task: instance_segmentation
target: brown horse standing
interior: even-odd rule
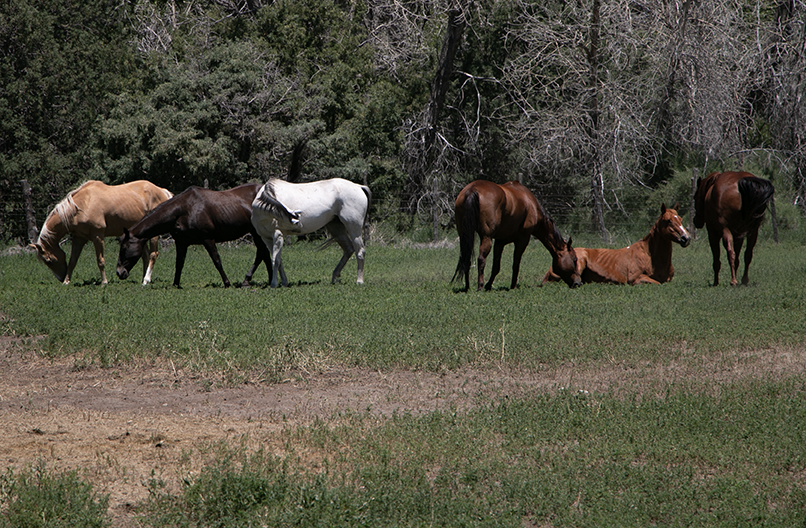
[[[478,263],[478,290],[490,290],[494,280],[500,269],[501,256],[505,245],[515,243],[511,285],[513,289],[517,286],[520,263],[523,254],[533,236],[541,241],[551,254],[553,267],[561,278],[571,287],[581,286],[581,279],[576,270],[576,256],[569,237],[567,244],[562,238],[554,222],[535,197],[526,187],[517,182],[508,182],[502,185],[478,179],[462,189],[455,202],[455,217],[460,240],[460,257],[453,280],[464,276],[465,290],[469,289],[469,273],[476,231],[480,237]],[[493,267],[489,280],[484,287],[484,270],[487,257],[492,247],[495,238]]]
[[[143,253],[145,242],[149,238],[170,233],[176,244],[176,261],[174,286],[179,287],[181,276],[189,245],[204,245],[223,281],[225,288],[231,285],[224,271],[216,246],[216,242],[232,241],[250,233],[257,248],[255,261],[242,283],[247,286],[260,262],[265,262],[271,280],[270,257],[268,250],[252,224],[252,202],[263,184],[252,183],[243,185],[224,191],[215,191],[193,186],[157,207],[129,230],[125,230],[121,238],[117,270],[118,278],[125,280],[133,266]]]
[[[37,256],[54,274],[59,281],[68,284],[83,248],[88,241],[92,241],[95,248],[97,264],[101,274],[102,284],[107,284],[104,255],[105,237],[122,235],[125,228],[129,228],[160,204],[173,196],[170,192],[144,180],[111,187],[99,181],[90,180],[71,192],[56,205],[44,223],[37,242],[29,246],[37,251]],[[149,254],[143,256],[144,272],[143,284],[150,282],[152,270],[158,254],[158,239],[152,239]],[[60,239],[72,234],[72,247],[69,263],[67,263],[65,253],[59,246]]]
[[[577,270],[581,277],[583,283],[650,284],[657,284],[671,281],[674,275],[674,268],[672,264],[672,242],[677,243],[683,247],[687,247],[691,241],[690,235],[684,227],[675,207],[668,210],[664,203],[661,207],[661,214],[647,236],[641,240],[625,248],[617,249],[597,249],[575,248],[577,259]],[[542,283],[561,280],[550,268],[543,279]]]
[[[768,204],[773,197],[774,189],[772,183],[746,172],[711,173],[706,179],[698,179],[697,188],[695,195],[695,210],[694,224],[698,229],[707,226],[710,245],[713,257],[714,287],[719,284],[720,258],[720,239],[725,247],[731,272],[731,285],[737,285],[736,273],[743,242],[747,237],[747,246],[744,257],[745,265],[742,285],[748,285],[748,270],[752,259],[754,247],[757,241],[758,231]]]

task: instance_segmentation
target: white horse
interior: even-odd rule
[[[343,255],[332,275],[332,284],[337,282],[344,266],[355,252],[357,260],[357,284],[363,284],[363,273],[365,249],[363,238],[363,228],[367,219],[371,194],[368,187],[338,178],[309,183],[296,184],[277,179],[271,179],[261,188],[252,204],[252,223],[270,251],[273,267],[271,287],[275,289],[281,276],[283,286],[289,286],[282,264],[281,252],[285,235],[301,235],[313,232],[324,227],[343,250]]]

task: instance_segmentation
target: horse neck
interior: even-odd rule
[[[153,211],[132,227],[130,231],[132,235],[138,238],[151,238],[171,232],[175,224],[177,216],[177,208],[171,205],[163,206],[169,202],[164,202]]]
[[[45,249],[51,249],[58,246],[60,241],[68,234],[69,230],[65,224],[64,224],[55,210],[48,217],[44,223],[40,232],[39,237],[37,242]]]
[[[657,228],[657,225],[654,225],[647,236],[643,239],[646,243],[652,262],[654,270],[664,269],[668,270],[671,266],[671,259],[673,247],[671,240],[662,236]]]
[[[553,257],[556,257],[558,251],[564,248],[566,243],[562,238],[554,222],[546,216],[542,216],[540,220],[537,222],[532,234],[536,238],[543,244]]]

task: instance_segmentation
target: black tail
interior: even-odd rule
[[[459,280],[469,274],[470,266],[473,255],[473,250],[476,230],[478,226],[480,211],[478,194],[474,191],[468,193],[462,206],[463,216],[461,221],[461,225],[457,225],[460,235],[460,256],[454,276],[451,282]]]
[[[768,204],[772,199],[774,192],[774,188],[771,182],[767,180],[755,177],[746,177],[738,181],[738,189],[742,199],[741,213],[743,218],[747,221],[758,220],[762,218],[766,210]]]

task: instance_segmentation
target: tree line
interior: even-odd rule
[[[577,229],[592,229],[607,238],[608,225],[620,219],[655,215],[660,202],[680,200],[684,213],[692,167],[704,172],[742,168],[774,180],[780,207],[804,208],[806,196],[806,118],[804,110],[806,59],[806,10],[803,0],[282,0],[120,0],[92,3],[69,0],[8,0],[0,6],[0,239],[11,240],[25,237],[20,181],[27,180],[40,224],[49,207],[84,180],[96,179],[115,184],[144,178],[178,193],[191,184],[221,189],[274,177],[308,180],[339,177],[370,185],[374,193],[372,216],[404,230],[422,222],[432,226],[434,238],[451,223],[453,199],[460,188],[474,179],[519,180],[535,191],[551,213]]]

